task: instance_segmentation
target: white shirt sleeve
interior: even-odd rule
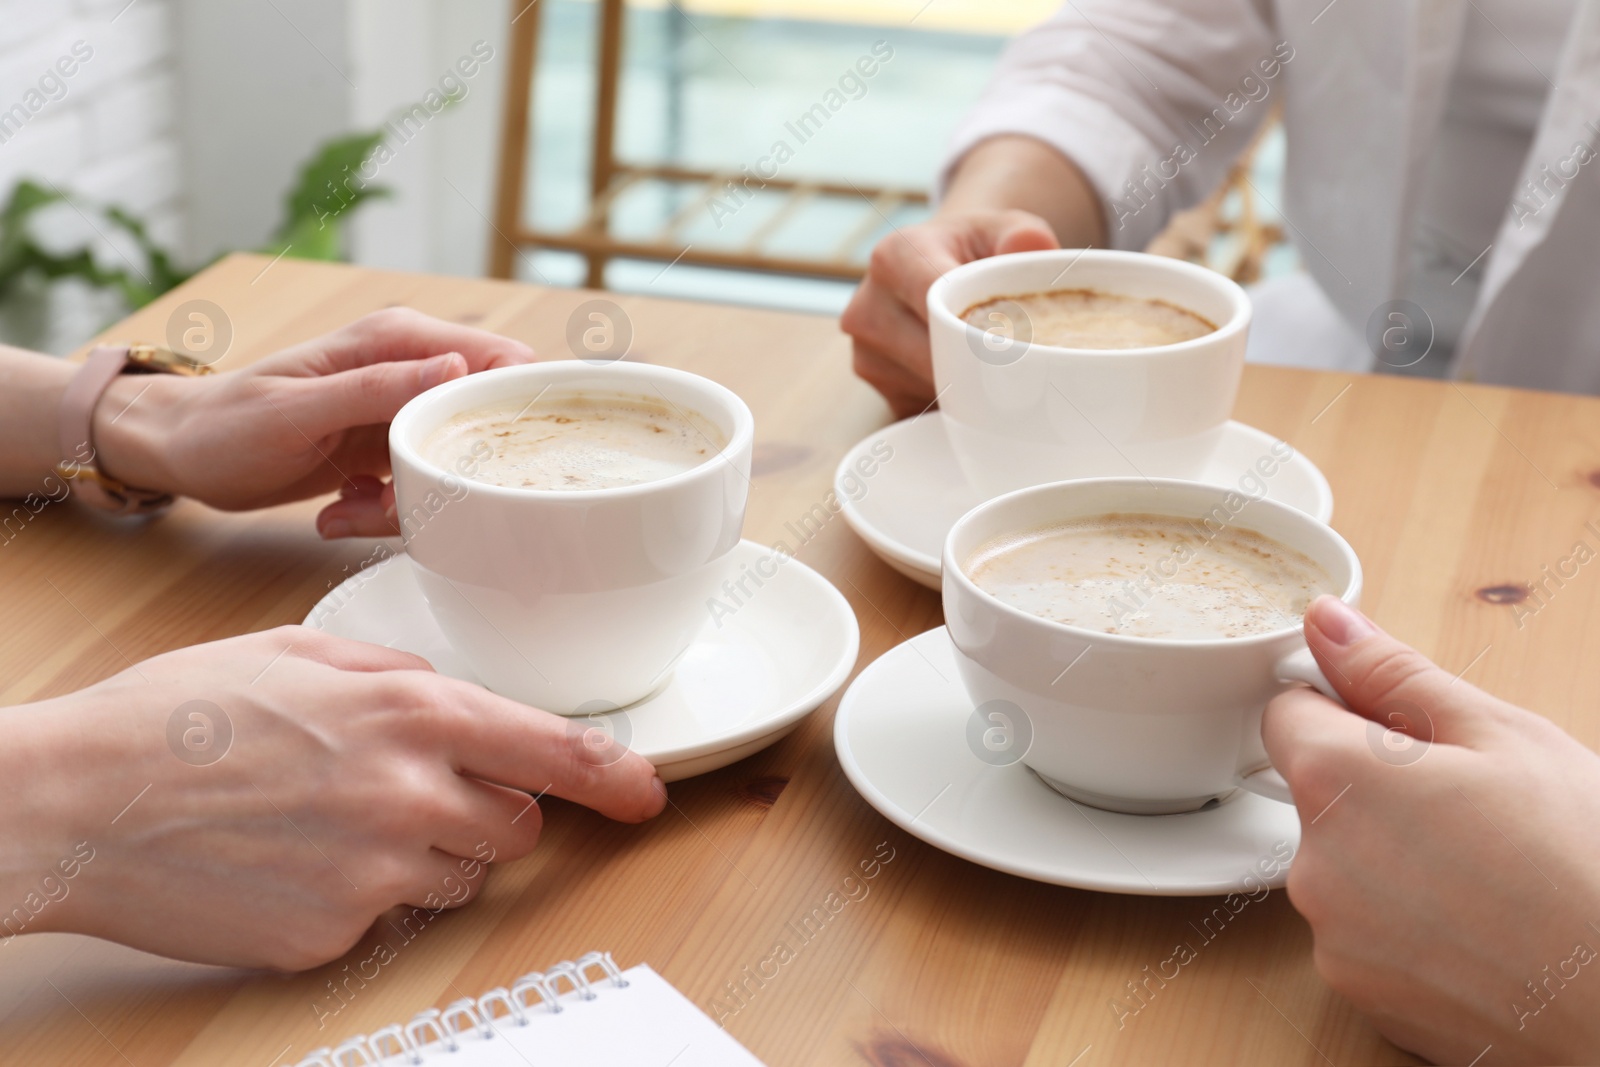
[[[941,194],[956,163],[979,142],[1001,134],[1027,134],[1048,144],[1078,165],[1101,197],[1113,247],[1141,250],[1174,212],[1197,203],[1217,185],[1271,107],[1283,65],[1294,57],[1291,44],[1276,40],[1267,0],[1070,0],[1055,16],[1017,38],[1004,50],[996,72],[977,106],[963,119],[951,143],[939,184]]]

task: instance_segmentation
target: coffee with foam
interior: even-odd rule
[[[1045,619],[1100,632],[1158,639],[1209,640],[1271,633],[1296,626],[1312,599],[1336,591],[1327,571],[1305,555],[1254,531],[1230,526],[1217,530],[1188,519],[1146,514],[1106,514],[998,538],[976,549],[963,568],[977,586],[1006,604]]]
[[[1036,344],[1077,349],[1110,350],[1165,346],[1212,334],[1218,327],[1199,315],[1163,300],[1124,296],[1083,289],[1067,289],[996,298],[968,308],[960,317],[983,331],[1002,327],[1008,336],[1022,338]]]
[[[473,481],[509,488],[567,491],[606,489],[657,481],[688,471],[721,452],[727,442],[718,429],[703,416],[646,396],[592,393],[551,393],[459,413],[428,435],[421,447],[422,454],[435,465],[462,472]],[[465,456],[470,460],[463,468],[457,465]]]

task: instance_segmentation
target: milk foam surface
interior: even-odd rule
[[[719,453],[726,443],[714,425],[702,416],[649,397],[592,393],[551,393],[460,413],[428,436],[420,450],[431,463],[455,471],[464,456],[470,465],[461,473],[472,480],[502,487],[550,490],[591,490],[633,485],[664,479],[694,468]]]
[[[1310,558],[1270,538],[1243,528],[1206,526],[1195,520],[1138,514],[1112,514],[1047,527],[992,541],[975,551],[963,568],[976,585],[1007,604],[1045,619],[1102,632],[1160,639],[1205,640],[1274,632],[1297,625],[1310,601],[1320,594],[1337,592],[1328,573]]]
[[[961,318],[984,331],[1004,324],[996,316],[1015,317],[1016,309],[1001,305],[1018,305],[1026,317],[1026,328],[1011,323],[1012,336],[1026,337],[1036,344],[1082,349],[1124,349],[1169,345],[1214,333],[1216,326],[1199,315],[1165,301],[1132,297],[1078,289],[1049,291],[992,299],[968,309]]]

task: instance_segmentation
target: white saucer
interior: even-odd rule
[[[855,615],[844,597],[821,574],[790,558],[738,610],[721,618],[722,626],[708,625],[677,666],[669,683],[651,698],[605,715],[615,736],[651,761],[664,780],[670,782],[724,767],[780,740],[843,684],[858,657],[859,633]],[[410,559],[402,553],[362,570],[332,591],[307,616],[305,624],[336,635],[409,651],[427,659],[440,673],[476,683],[476,676],[439,631],[416,583]],[[770,548],[745,540],[728,557],[730,572],[772,554]]]
[[[1290,859],[1300,842],[1300,824],[1295,808],[1247,792],[1213,807],[1186,814],[1155,816],[1117,814],[1078,804],[1053,791],[1021,763],[995,767],[975,756],[967,732],[974,709],[959,679],[949,636],[942,626],[900,644],[864,669],[844,695],[835,717],[835,748],[846,775],[870,805],[907,832],[945,851],[996,870],[1051,884],[1138,895],[1189,896],[1249,892],[1284,884]]]
[[[930,588],[939,589],[943,541],[956,520],[984,500],[982,494],[967,482],[951,450],[942,415],[936,410],[893,424],[856,444],[836,468],[834,488],[846,521],[878,556],[899,572]],[[1333,512],[1333,494],[1326,479],[1314,463],[1297,452],[1267,480],[1268,497],[1328,522]],[[1271,447],[1275,440],[1270,434],[1231,420],[1216,454],[1199,482],[1232,487]],[[855,473],[864,457],[875,472],[865,479]],[[892,448],[892,459],[882,459],[882,446]]]

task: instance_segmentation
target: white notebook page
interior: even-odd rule
[[[424,1049],[420,1063],[440,1067],[753,1067],[765,1066],[646,964],[624,971],[628,986],[618,988],[608,981],[595,983],[595,999],[584,1000],[573,994],[560,997],[563,1010],[555,1014],[540,1006],[530,1010],[524,1026],[502,1015],[495,1023],[493,1035],[485,1040],[477,1028],[456,1036],[459,1048],[453,1053],[436,1044]],[[377,1062],[383,1067],[399,1067],[416,1062],[407,1055],[394,1055]]]

